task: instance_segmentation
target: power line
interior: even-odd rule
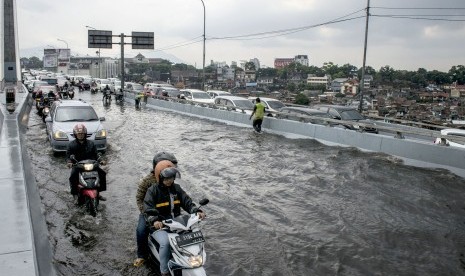
[[[465,8],[430,8],[432,7],[426,8],[405,8],[387,7],[369,7],[372,9],[381,9],[398,10],[465,10]]]
[[[347,17],[360,12],[365,9],[361,9],[351,13],[326,22],[312,25],[294,28],[286,29],[256,33],[244,35],[231,36],[227,37],[213,37],[208,39],[213,40],[222,40],[220,39],[229,40],[242,40],[261,39],[291,34],[313,28],[326,25],[352,20],[364,17],[364,16],[353,17],[346,19],[342,19]]]
[[[435,18],[419,17],[409,16],[397,15],[399,16],[393,15],[372,15],[370,16],[379,17],[394,18],[399,19],[403,19],[422,20],[438,21],[457,22],[464,22],[465,20],[465,19],[447,19]]]

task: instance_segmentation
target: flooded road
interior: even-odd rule
[[[206,269],[208,275],[226,276],[265,275],[465,275],[465,180],[445,170],[423,169],[404,165],[401,161],[383,154],[362,152],[353,148],[330,147],[308,139],[290,139],[272,134],[256,135],[251,130],[163,111],[147,109],[136,110],[132,104],[103,106],[100,94],[92,95],[87,91],[75,95],[92,103],[100,117],[105,115],[108,132],[109,148],[105,155],[107,161],[108,181],[107,201],[102,203],[97,218],[92,218],[73,205],[68,189],[69,172],[63,156],[54,157],[46,138],[45,127],[33,107],[31,113],[27,135],[27,146],[42,201],[57,269],[61,275],[158,275],[157,268],[150,264],[140,268],[131,267],[135,256],[135,231],[138,215],[135,198],[138,181],[149,173],[153,156],[156,152],[163,150],[174,153],[178,159],[182,178],[179,182],[196,202],[205,197],[210,199],[210,204],[205,207],[207,218],[203,224],[207,252]]]

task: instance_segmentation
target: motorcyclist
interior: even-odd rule
[[[89,159],[94,160],[99,160],[99,154],[95,145],[93,141],[87,140],[87,130],[84,124],[76,124],[73,130],[73,134],[76,139],[70,142],[68,146],[66,154],[67,160],[67,166],[72,169],[69,179],[70,187],[70,192],[77,201],[78,190],[79,174],[79,170],[75,167],[72,166],[73,162],[85,160]],[[100,180],[99,195],[100,200],[104,201],[107,199],[100,195],[100,192],[106,191],[106,172],[99,167],[98,166],[97,170]],[[75,160],[71,159],[72,154]]]
[[[170,161],[176,168],[177,164],[177,159],[173,154],[166,152],[158,152],[154,157],[152,163],[152,171],[139,183],[136,196],[137,205],[140,211],[138,224],[136,229],[137,251],[137,257],[132,264],[137,267],[141,266],[144,263],[148,256],[148,246],[147,242],[149,231],[148,227],[147,227],[143,210],[144,203],[144,199],[147,191],[152,185],[156,185],[157,181],[155,177],[155,169],[157,164],[161,161],[166,160]]]
[[[56,95],[54,91],[52,90],[50,90],[47,95],[47,99],[48,97],[49,101],[52,100],[52,101],[56,99]]]
[[[107,95],[107,92],[109,96],[111,92],[111,90],[108,84],[107,84],[102,91],[103,93],[103,101]]]
[[[204,219],[206,214],[202,211],[197,209],[192,200],[182,188],[179,184],[174,183],[178,171],[170,161],[165,160],[159,162],[155,167],[155,177],[157,181],[158,185],[152,185],[148,190],[144,199],[144,212],[147,223],[151,229],[155,230],[154,237],[159,245],[160,271],[162,276],[169,276],[168,262],[170,258],[170,246],[167,232],[162,229],[163,225],[162,220],[175,218],[181,214],[181,208],[187,212],[192,213],[196,210],[200,219]]]

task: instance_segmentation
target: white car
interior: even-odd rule
[[[231,96],[233,95],[229,92],[217,90],[208,90],[207,93],[210,97],[214,99],[215,98],[218,96]]]
[[[444,138],[436,138],[435,142],[433,143],[438,144],[446,145],[454,147],[465,148],[465,142],[463,141],[452,141],[448,139]],[[465,139],[465,130],[461,129],[443,129],[440,131],[441,135],[450,135],[459,136]]]
[[[254,104],[249,100],[245,98],[236,96],[224,96],[220,95],[215,98],[214,101],[218,108],[222,109],[233,110],[246,113],[247,114],[252,114],[254,108]]]
[[[274,117],[279,111],[282,107],[285,107],[285,104],[280,101],[276,99],[263,97],[259,97],[262,104],[263,103],[266,107],[266,112],[268,117]],[[248,97],[249,100],[254,104],[257,97]]]
[[[179,91],[183,94],[187,101],[190,101],[195,103],[204,104],[212,104],[214,103],[214,99],[213,99],[205,92],[201,90],[195,89],[183,89]]]

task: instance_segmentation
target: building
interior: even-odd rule
[[[296,61],[292,58],[276,58],[274,61],[274,68],[276,69],[280,69],[284,68],[294,62]]]
[[[315,86],[319,85],[323,85],[327,88],[329,88],[331,81],[331,76],[327,75],[326,75],[322,77],[318,77],[314,75],[311,74],[307,76],[307,84],[313,85]]]
[[[298,63],[304,66],[309,66],[309,60],[307,55],[296,55],[294,59],[296,63]]]

